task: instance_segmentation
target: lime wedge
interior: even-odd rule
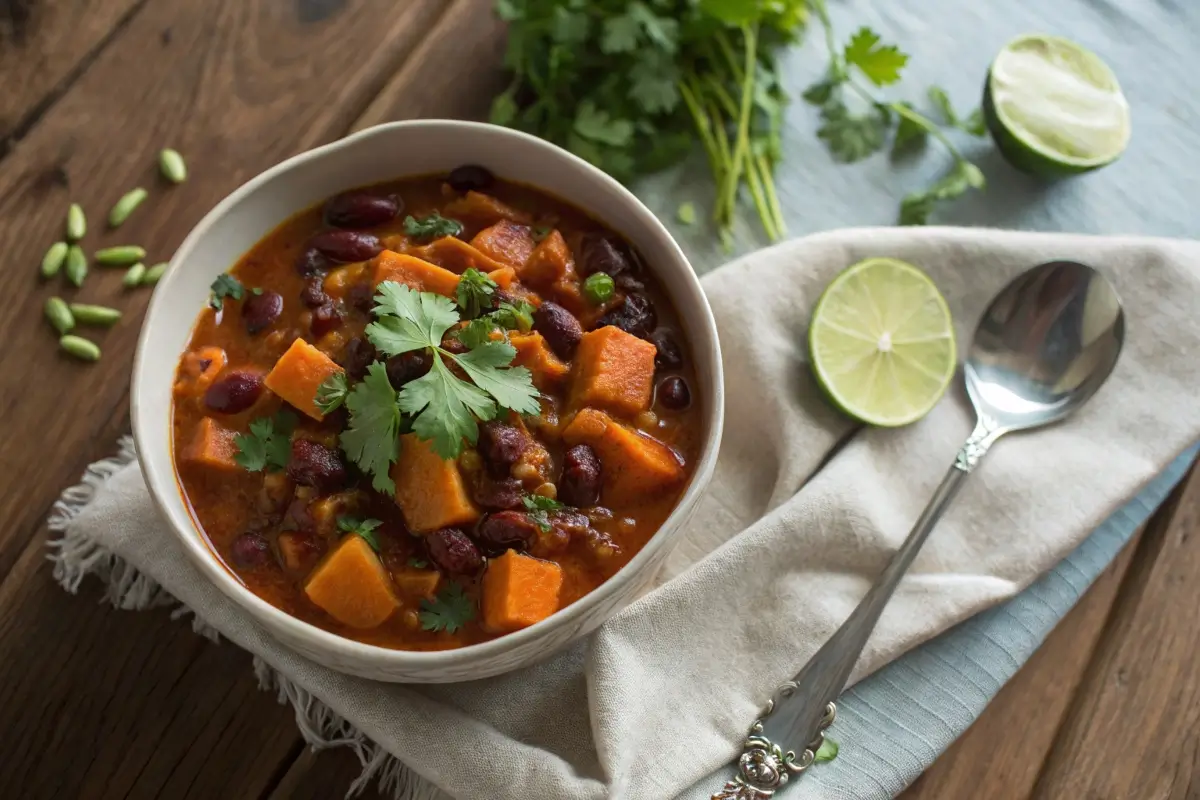
[[[1008,43],[991,63],[984,91],[983,114],[993,138],[1005,159],[1021,170],[1048,177],[1059,177],[1093,170],[1117,160],[1128,144],[1131,129],[1129,107],[1114,74],[1098,56],[1070,40],[1042,34],[1027,34]]]
[[[892,258],[870,258],[852,265],[831,282],[818,300],[809,329],[809,347],[814,373],[823,390],[841,410],[864,423],[892,427],[916,421],[930,411],[944,393],[956,369],[956,348],[950,311],[932,281],[915,266]]]

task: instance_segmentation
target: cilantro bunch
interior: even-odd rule
[[[368,338],[385,357],[423,350],[432,359],[429,372],[396,390],[388,379],[385,363],[377,361],[369,365],[365,377],[351,387],[341,373],[324,381],[317,394],[317,404],[325,414],[344,404],[349,413],[349,422],[339,441],[345,454],[370,476],[376,491],[395,492],[389,469],[398,457],[398,438],[402,430],[412,430],[419,438],[430,441],[435,452],[446,460],[459,456],[464,440],[473,444],[478,439],[478,422],[494,419],[503,408],[525,415],[539,413],[538,393],[526,368],[510,366],[517,352],[506,339],[492,340],[486,333],[506,322],[505,308],[483,314],[471,323],[481,334],[463,342],[468,352],[454,354],[441,346],[448,331],[460,323],[460,311],[451,300],[436,294],[417,291],[388,280],[378,286],[373,320],[364,331]],[[479,315],[496,289],[481,273],[458,298],[464,309]]]
[[[491,122],[521,129],[561,145],[624,182],[678,163],[688,155],[697,138],[703,143],[716,188],[713,217],[724,237],[729,234],[740,186],[746,185],[768,236],[773,240],[786,234],[774,185],[774,171],[782,152],[780,137],[786,96],[779,83],[776,56],[781,47],[797,40],[808,16],[807,0],[496,0],[497,14],[510,24],[505,64],[514,75],[508,89],[493,101]]]
[[[917,111],[911,104],[901,101],[884,101],[874,96],[873,89],[897,83],[909,58],[895,46],[882,44],[879,35],[865,27],[859,29],[843,48],[837,46],[824,0],[810,0],[824,29],[830,61],[826,77],[808,88],[803,95],[805,100],[820,107],[822,124],[817,133],[835,159],[842,162],[858,161],[884,149],[889,133],[893,131],[891,155],[898,158],[924,147],[930,136],[940,142],[954,158],[952,167],[942,178],[927,188],[910,193],[901,201],[899,224],[924,224],[937,203],[957,198],[971,188],[984,189],[985,179],[981,171],[965,157],[939,124]],[[929,97],[940,112],[947,126],[981,137],[987,133],[981,112],[977,110],[964,119],[955,112],[944,90],[936,86],[929,89]],[[863,110],[855,114],[846,100],[846,90],[853,92]]]

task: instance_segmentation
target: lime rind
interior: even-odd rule
[[[957,352],[949,308],[931,280],[913,265],[891,258],[871,258],[848,267],[825,288],[814,310],[808,338],[811,363],[819,385],[838,409],[864,423],[882,427],[896,427],[916,421],[929,412],[943,396],[956,370]],[[880,348],[886,337],[887,350]]]
[[[992,62],[985,84],[983,107],[984,119],[1000,151],[1015,166],[1038,175],[1054,176],[1080,174],[1112,163],[1124,152],[1131,135],[1129,105],[1113,72],[1097,55],[1070,40],[1044,34],[1029,34],[1010,41]]]

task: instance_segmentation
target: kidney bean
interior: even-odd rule
[[[679,376],[670,376],[659,383],[656,396],[657,402],[667,409],[676,410],[681,410],[688,407],[691,402],[690,390],[685,379]]]
[[[562,473],[557,485],[559,500],[568,505],[582,508],[597,505],[601,482],[601,464],[594,450],[586,444],[579,444],[570,448],[564,453]]]
[[[454,574],[469,575],[476,573],[483,566],[483,558],[477,546],[462,531],[452,528],[443,528],[426,535],[426,543],[431,560],[443,571]]]
[[[306,439],[296,439],[292,441],[291,457],[287,466],[287,475],[298,484],[313,487],[323,492],[335,491],[344,485],[347,477],[346,468],[336,450]]]
[[[230,548],[230,555],[236,565],[245,568],[261,567],[268,563],[271,557],[270,546],[267,540],[262,534],[254,532],[247,532],[241,534],[232,541]]]
[[[318,233],[309,240],[309,247],[318,251],[327,258],[335,262],[347,263],[368,260],[381,252],[383,248],[378,238],[372,234],[355,231],[336,230]]]
[[[386,362],[386,370],[389,381],[394,388],[398,390],[408,383],[426,374],[432,366],[432,357],[424,351],[410,351],[399,355],[388,358]]]
[[[572,536],[584,535],[591,531],[590,519],[584,514],[576,511],[566,510],[559,510],[550,514],[549,519],[551,526]]]
[[[327,333],[338,328],[342,321],[342,316],[335,306],[330,302],[313,310],[310,325],[313,335],[318,339]]]
[[[263,385],[262,375],[253,372],[237,370],[225,373],[210,385],[205,394],[205,404],[207,408],[218,413],[235,414],[250,408],[257,400],[262,393]]]
[[[285,512],[281,527],[286,530],[312,531],[315,526],[315,521],[309,511],[309,499],[301,497],[295,497],[289,504]]]
[[[521,549],[527,549],[537,537],[538,527],[525,512],[506,510],[489,514],[478,527],[478,537],[487,544],[502,547],[515,546]]]
[[[657,313],[651,300],[644,294],[633,293],[627,295],[622,303],[611,310],[600,319],[597,326],[612,325],[640,338],[647,338],[657,324]]]
[[[533,314],[533,329],[542,335],[558,357],[564,360],[571,360],[583,333],[582,328],[577,318],[566,309],[558,304],[546,301]]]
[[[679,369],[684,363],[682,350],[674,336],[669,330],[660,327],[650,335],[649,340],[656,346],[655,367],[659,370]]]
[[[508,474],[510,466],[517,462],[531,444],[528,436],[515,426],[493,420],[480,425],[477,449],[493,474],[498,475]]]
[[[351,306],[365,313],[371,313],[375,306],[375,292],[373,288],[370,284],[355,284],[348,289],[346,296],[346,302]]]
[[[523,484],[515,478],[507,477],[496,479],[481,474],[472,489],[472,499],[480,506],[491,509],[511,509],[520,507],[523,493]]]
[[[354,337],[347,342],[344,352],[338,363],[345,369],[348,375],[355,379],[360,379],[366,374],[368,366],[376,359],[376,351],[373,345],[364,337]]]
[[[313,276],[306,282],[305,287],[301,292],[300,299],[303,305],[311,310],[332,302],[331,298],[325,292],[323,288],[323,279],[319,276]]]
[[[299,274],[306,277],[322,275],[332,267],[332,262],[315,247],[308,247],[299,256],[296,263],[296,269]]]
[[[374,227],[392,220],[402,209],[402,202],[397,195],[384,196],[358,191],[350,191],[332,198],[325,204],[324,215],[327,223],[338,228],[359,229]]]
[[[484,167],[476,165],[463,165],[452,170],[447,177],[447,182],[455,191],[462,192],[484,190],[491,186],[494,181],[494,175]]]
[[[241,312],[248,333],[254,334],[268,327],[281,315],[283,308],[283,299],[281,295],[271,290],[264,290],[259,293],[250,293],[243,302]]]
[[[609,236],[599,233],[590,233],[583,236],[580,246],[580,266],[585,277],[599,271],[605,273],[616,279],[624,273],[634,272],[633,262],[625,252],[623,247],[614,242]]]

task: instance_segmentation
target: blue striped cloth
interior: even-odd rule
[[[902,83],[883,92],[890,98],[907,99],[928,111],[926,86],[942,85],[963,115],[978,103],[988,64],[1005,42],[1022,33],[1041,31],[1073,38],[1099,54],[1115,71],[1131,106],[1134,136],[1120,161],[1093,174],[1048,186],[1008,168],[989,141],[960,136],[959,144],[987,175],[988,190],[971,194],[935,215],[935,223],[1050,231],[1195,237],[1197,228],[1191,188],[1200,184],[1200,98],[1180,76],[1200,74],[1200,2],[1146,2],[1142,0],[1058,0],[1052,3],[988,3],[957,0],[827,0],[840,41],[865,24],[911,55]],[[779,798],[892,798],[908,785],[977,718],[1002,685],[1014,674],[1178,482],[1198,452],[1195,447],[1182,455],[1055,569],[1012,600],[975,617],[881,670],[843,696],[832,737],[855,756],[826,763],[780,793]],[[776,180],[790,236],[849,226],[892,224],[902,195],[935,179],[949,166],[944,152],[932,145],[914,163],[894,164],[883,154],[852,165],[834,164],[816,137],[817,114],[798,99],[788,110],[784,149],[787,154]],[[645,180],[637,192],[669,226],[702,274],[729,260],[730,254],[714,246],[710,228],[679,224],[675,212],[682,199],[702,200],[711,194],[702,160],[689,168]],[[819,32],[786,58],[783,81],[794,96],[824,73],[827,56]],[[747,252],[764,245],[754,214],[748,210],[735,228],[736,251]],[[685,797],[704,797],[722,785],[728,770],[696,785]]]

